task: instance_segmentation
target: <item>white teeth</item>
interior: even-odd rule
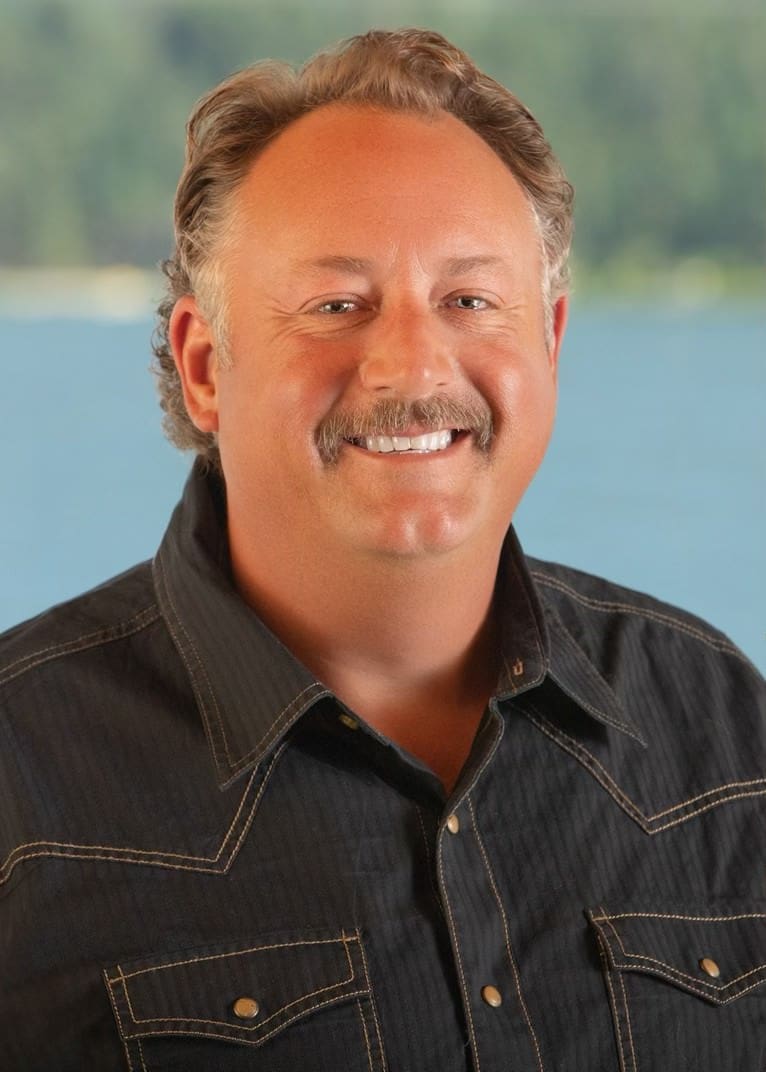
[[[376,452],[391,452],[395,449],[390,437],[382,436],[376,436],[374,437],[367,437],[366,441],[367,449]]]
[[[411,437],[405,436],[369,436],[365,438],[365,444],[368,451],[385,453],[413,451],[421,453],[444,450],[452,442],[452,432],[446,429],[440,431]]]

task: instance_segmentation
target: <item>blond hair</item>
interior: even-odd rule
[[[451,113],[479,134],[507,165],[525,191],[539,230],[543,259],[543,289],[547,333],[550,338],[554,302],[567,290],[569,278],[567,262],[571,240],[573,191],[535,118],[511,92],[478,69],[466,54],[437,33],[416,28],[389,32],[373,31],[350,38],[334,48],[320,52],[297,71],[286,63],[265,60],[237,73],[216,87],[198,103],[187,124],[186,160],[175,197],[175,251],[163,265],[168,287],[160,305],[154,341],[155,363],[166,435],[180,449],[192,449],[216,466],[220,465],[215,436],[198,430],[188,416],[168,337],[169,319],[177,299],[193,293],[213,330],[221,355],[226,355],[226,309],[220,271],[220,255],[235,224],[230,201],[262,149],[294,120],[323,105],[337,101],[429,115],[441,110]]]

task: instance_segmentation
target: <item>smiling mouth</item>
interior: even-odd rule
[[[374,453],[416,453],[423,454],[443,451],[452,443],[459,433],[457,429],[443,429],[434,432],[413,436],[391,435],[374,435],[346,439],[348,443]]]

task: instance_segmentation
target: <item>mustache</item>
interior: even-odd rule
[[[344,440],[361,439],[367,436],[396,434],[415,424],[425,432],[447,428],[470,432],[474,436],[474,446],[483,453],[487,453],[494,435],[493,419],[488,405],[482,400],[465,401],[444,395],[436,395],[410,401],[394,398],[380,399],[367,408],[332,413],[319,424],[315,438],[318,451],[324,463],[336,463]]]

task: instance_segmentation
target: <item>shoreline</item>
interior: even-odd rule
[[[32,320],[52,318],[136,322],[153,318],[164,291],[165,280],[159,268],[151,269],[119,264],[105,267],[43,268],[22,268],[0,267],[0,316],[7,319]],[[728,270],[711,261],[693,258],[653,271],[632,266],[610,275],[606,270],[596,273],[574,262],[572,294],[575,306],[584,308],[608,305],[619,308],[652,305],[659,309],[686,309],[740,306],[751,309],[766,308],[766,271],[755,269]]]

